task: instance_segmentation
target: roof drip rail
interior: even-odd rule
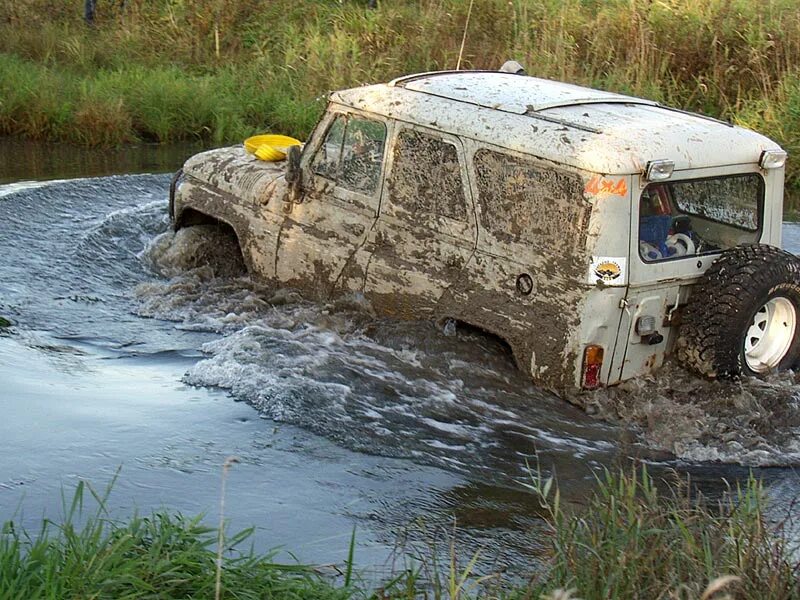
[[[485,70],[462,70],[458,71],[454,70],[446,70],[442,71],[434,71],[404,76],[393,79],[387,85],[394,87],[402,87],[407,83],[415,81],[444,75],[461,74],[490,73],[497,73],[497,71]]]
[[[731,121],[718,119],[707,115],[673,107],[663,105],[659,104],[658,107],[674,112],[703,119],[720,124],[733,128],[735,125]]]
[[[567,120],[555,117],[551,117],[543,114],[537,111],[528,111],[523,115],[542,120],[547,122],[596,134],[600,134],[604,132],[600,129],[598,129],[590,126],[572,122]]]
[[[642,99],[638,100],[630,97],[599,97],[595,98],[583,98],[573,99],[569,101],[548,103],[539,108],[529,107],[525,114],[531,114],[553,109],[590,105],[614,104],[632,106],[662,107],[659,103]]]

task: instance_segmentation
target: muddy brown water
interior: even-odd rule
[[[207,247],[205,236],[170,233],[166,207],[169,174],[109,174],[174,170],[196,147],[124,149],[111,154],[0,140],[0,315],[14,322],[0,337],[0,441],[0,521],[14,518],[33,528],[42,516],[59,517],[62,497],[82,478],[101,488],[121,469],[108,504],[114,515],[161,508],[216,517],[222,462],[231,454],[241,458],[228,479],[227,513],[234,529],[254,525],[257,549],[282,546],[303,562],[343,562],[352,529],[356,527],[358,564],[381,571],[405,540],[404,550],[424,551],[433,538],[442,541],[456,522],[460,547],[466,555],[481,547],[489,569],[501,565],[526,569],[542,544],[535,500],[520,485],[537,459],[546,472],[556,471],[566,498],[579,503],[590,491],[596,470],[643,460],[658,474],[677,469],[713,495],[754,468],[766,480],[776,516],[800,493],[800,426],[797,381],[788,376],[731,387],[706,383],[675,370],[593,397],[595,417],[536,387],[517,371],[502,344],[473,332],[376,318],[358,297],[327,304],[309,303],[289,291],[270,289],[234,272],[194,266]],[[800,225],[785,224],[785,246],[800,252]]]

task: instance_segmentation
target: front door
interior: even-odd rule
[[[358,114],[333,113],[329,118],[323,137],[316,148],[310,148],[312,155],[305,161],[303,187],[299,202],[293,203],[279,233],[276,272],[277,279],[284,285],[302,290],[309,297],[328,298],[336,287],[359,291],[363,286],[365,265],[357,267],[357,250],[362,247],[377,217],[381,189],[387,126],[382,120]]]

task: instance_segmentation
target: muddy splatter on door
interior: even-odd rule
[[[458,304],[463,308],[459,318],[488,330],[508,341],[520,367],[543,383],[557,389],[573,386],[575,357],[571,341],[577,336],[580,317],[578,308],[585,291],[584,277],[588,261],[586,248],[588,226],[592,208],[583,195],[582,174],[505,150],[475,144],[471,154],[471,174],[474,178],[479,222],[479,239],[478,248],[458,288]]]
[[[458,138],[423,128],[404,125],[398,129],[389,161],[388,174],[381,203],[381,214],[369,239],[372,256],[368,266],[365,292],[375,306],[401,317],[414,318],[436,315],[439,301],[458,280],[475,249],[477,237],[476,217],[469,187],[464,177],[465,165],[463,146]]]

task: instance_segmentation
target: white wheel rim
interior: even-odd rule
[[[775,297],[762,306],[756,313],[752,322],[746,333],[744,344],[744,352],[747,365],[754,373],[763,373],[776,368],[787,354],[794,338],[797,318],[794,304],[785,297]]]

